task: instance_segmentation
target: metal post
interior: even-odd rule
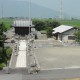
[[[30,37],[30,33],[31,29],[30,31],[31,25],[31,0],[29,0],[29,39]]]
[[[60,0],[60,14],[59,18],[62,19],[63,17],[63,2],[64,1]]]
[[[2,20],[3,18],[3,0],[2,1],[1,8],[2,12],[1,10],[2,14]]]
[[[31,29],[30,31],[31,25],[31,0],[29,0],[29,34],[28,47],[28,53],[27,55],[28,57],[27,56],[28,60],[27,58],[28,62],[27,64],[28,64],[27,68],[28,66],[28,73],[30,74],[31,73],[30,68],[30,33]]]

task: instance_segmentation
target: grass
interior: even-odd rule
[[[80,28],[80,20],[56,20],[61,24],[72,26],[79,28]]]
[[[6,28],[8,29],[6,30],[9,30],[13,22],[13,19],[7,19],[3,18],[5,19],[0,19],[0,23],[3,22],[4,23]]]

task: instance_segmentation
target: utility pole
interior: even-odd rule
[[[64,1],[60,0],[60,14],[59,18],[62,19],[63,19],[63,2]]]
[[[30,33],[31,29],[30,31],[31,25],[31,0],[29,0],[29,35],[30,37]]]
[[[27,65],[28,68],[28,73],[30,74],[31,73],[30,68],[30,33],[31,29],[30,31],[31,25],[31,0],[29,0],[29,34],[28,47],[28,52],[27,57],[28,55],[27,60],[28,64],[27,62],[28,66]]]
[[[2,1],[1,8],[1,12],[2,16],[1,16],[3,20],[3,0]]]

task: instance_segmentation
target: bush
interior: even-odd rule
[[[80,44],[80,30],[78,30],[75,34],[75,38],[76,42],[79,42]]]
[[[5,63],[1,63],[0,66],[0,70],[4,69],[2,68],[6,66],[6,64]]]
[[[6,50],[6,54],[8,59],[10,59],[12,53],[12,49],[9,47],[7,47]]]
[[[51,27],[47,27],[46,29],[47,35],[47,37],[51,37],[52,35],[52,28]]]

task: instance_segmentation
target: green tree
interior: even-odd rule
[[[47,36],[50,37],[52,36],[52,29],[60,25],[60,23],[56,21],[55,21],[52,19],[33,19],[33,23],[35,26],[36,30],[40,31],[45,30],[47,31]]]
[[[47,27],[46,29],[47,33],[47,37],[51,37],[52,35],[52,28],[51,27]]]
[[[78,30],[75,34],[75,38],[76,42],[79,42],[80,44],[80,30]]]
[[[52,19],[47,19],[49,20],[45,20],[46,27],[47,26],[54,28],[60,25],[60,23],[56,21],[55,21]]]
[[[44,25],[45,25],[44,21],[37,19],[38,20],[33,20],[33,24],[35,25],[36,30],[38,30],[39,31],[44,29]]]
[[[0,47],[1,49],[0,50],[3,50],[1,51],[2,53],[1,52],[2,56],[1,56],[3,63],[5,61],[6,57],[4,46],[4,44],[5,36],[3,35],[4,27],[5,27],[3,23],[1,23],[0,26]]]

